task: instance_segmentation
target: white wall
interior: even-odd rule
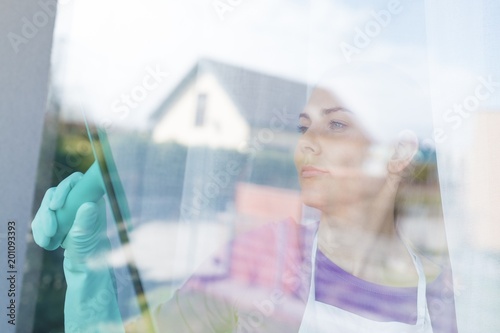
[[[205,145],[215,148],[231,148],[236,149],[247,140],[249,133],[249,127],[236,106],[212,73],[204,73],[196,78],[187,88],[178,99],[174,101],[167,112],[154,129],[153,138],[156,142],[162,142],[173,140],[188,146]],[[206,105],[205,126],[195,127],[195,119],[198,97],[201,92],[207,95]]]

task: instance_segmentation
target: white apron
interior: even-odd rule
[[[407,245],[407,248],[412,258],[418,274],[417,309],[417,320],[415,325],[398,322],[385,322],[375,321],[322,302],[316,302],[315,297],[315,278],[317,243],[317,234],[313,243],[311,256],[312,264],[311,280],[309,294],[307,303],[300,328],[298,333],[406,333],[431,333],[433,332],[427,307],[426,294],[426,280],[422,265],[419,259],[411,249]]]

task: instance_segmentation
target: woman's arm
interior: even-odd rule
[[[111,248],[106,232],[106,214],[104,200],[100,199],[97,203],[85,203],[79,207],[73,225],[61,246],[65,249],[64,270],[67,286],[65,305],[65,330],[71,332],[147,332],[145,322],[139,317],[123,325],[118,305],[115,279],[113,269],[109,267],[105,259]],[[230,303],[208,291],[213,284],[203,284],[195,283],[197,277],[192,277],[171,299],[153,312],[157,322],[158,332],[231,332],[235,326],[235,321]],[[63,206],[68,195],[82,176],[75,173],[66,179],[57,187],[48,190],[34,219],[32,225],[35,241],[41,246],[48,244],[59,224],[56,215],[56,210]],[[199,287],[204,285],[208,290]]]
[[[81,173],[75,173],[64,180],[55,188],[51,188],[46,192],[41,205],[32,223],[33,235],[36,243],[45,248],[51,244],[51,240],[55,237],[62,223],[73,222],[72,226],[61,245],[65,249],[63,266],[67,285],[65,304],[65,329],[69,332],[124,332],[117,302],[114,274],[104,259],[111,248],[109,241],[106,235],[106,217],[105,204],[102,198],[95,203],[91,202],[84,203],[78,208],[73,221],[58,221],[56,212],[63,206],[69,194],[82,177]]]

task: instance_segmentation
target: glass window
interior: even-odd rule
[[[46,239],[54,240],[55,252],[44,251],[41,268],[27,264],[25,284],[36,283],[33,331],[126,330],[169,332],[410,332],[494,332],[498,327],[498,249],[495,201],[498,197],[498,154],[495,149],[498,116],[497,19],[500,7],[488,1],[431,3],[394,1],[252,1],[211,1],[87,2],[59,4],[52,60],[51,90],[39,171],[38,197],[42,198],[47,188],[58,185],[70,208],[42,205],[32,235],[44,247],[48,215],[71,230],[55,241],[61,227]]]

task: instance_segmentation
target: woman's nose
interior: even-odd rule
[[[307,154],[317,154],[321,152],[321,148],[319,143],[318,140],[318,134],[308,130],[301,137],[299,141],[299,146],[302,153]]]

